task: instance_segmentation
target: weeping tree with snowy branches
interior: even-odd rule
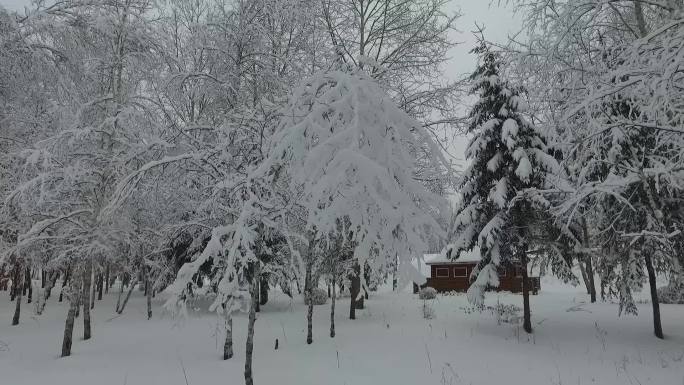
[[[332,71],[316,75],[304,81],[292,94],[278,129],[272,140],[273,146],[257,172],[263,175],[271,174],[286,182],[290,191],[297,191],[306,212],[306,228],[321,234],[335,234],[342,220],[351,234],[347,241],[353,245],[352,268],[348,273],[352,281],[352,288],[360,288],[365,284],[361,279],[367,269],[378,272],[398,255],[401,261],[399,267],[403,283],[420,280],[417,273],[410,270],[410,258],[421,255],[445,237],[439,214],[446,212],[446,201],[427,190],[414,174],[417,165],[416,154],[419,149],[429,149],[432,177],[445,177],[450,169],[439,149],[424,128],[397,107],[378,84],[362,71],[354,72]],[[357,299],[361,294],[361,290],[351,290],[351,317]]]
[[[457,259],[460,253],[479,247],[481,260],[471,276],[472,283],[468,291],[469,302],[479,305],[483,303],[485,289],[499,286],[498,270],[507,264],[520,264],[523,278],[524,328],[529,334],[532,330],[530,317],[529,286],[527,274],[528,250],[535,235],[535,211],[542,211],[547,202],[534,190],[545,185],[547,174],[558,169],[557,161],[547,153],[545,137],[533,127],[523,115],[527,106],[520,89],[513,86],[501,76],[502,61],[497,53],[490,50],[487,44],[483,42],[472,51],[479,55],[479,65],[471,77],[474,92],[480,97],[470,113],[469,133],[473,136],[465,153],[471,163],[462,176],[460,187],[461,199],[454,221],[454,241],[443,250],[448,258]]]

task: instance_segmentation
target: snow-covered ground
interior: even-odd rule
[[[588,304],[582,289],[557,284],[546,280],[540,294],[532,298],[534,335],[528,337],[520,327],[498,323],[492,314],[465,311],[469,308],[464,295],[438,297],[433,304],[435,319],[423,319],[420,300],[408,292],[398,294],[382,291],[373,295],[364,310],[357,311],[357,321],[348,320],[348,298],[339,299],[336,339],[328,338],[329,305],[315,307],[314,344],[305,344],[305,308],[300,299],[292,299],[272,291],[270,303],[263,307],[256,324],[254,373],[256,384],[337,384],[341,385],[420,384],[656,384],[669,385],[684,384],[684,306],[661,305],[666,340],[657,340],[652,333],[649,303],[639,305],[640,316],[617,317],[617,305],[608,303]],[[10,326],[13,309],[6,292],[0,292],[0,384],[14,385],[111,384],[242,384],[246,317],[239,314],[235,320],[235,357],[228,361],[221,361],[223,336],[222,321],[214,314],[197,312],[182,320],[160,314],[161,298],[156,299],[153,320],[146,320],[144,298],[137,291],[122,316],[114,317],[115,294],[97,303],[93,315],[93,339],[82,342],[82,318],[78,318],[72,357],[59,358],[66,306],[56,304],[56,295],[51,299],[43,316],[37,318],[25,304],[20,326]],[[490,293],[487,304],[522,302],[519,295]],[[273,349],[276,338],[279,342],[279,350]]]

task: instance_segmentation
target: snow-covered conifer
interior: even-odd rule
[[[556,160],[548,154],[544,136],[523,116],[527,106],[522,90],[512,85],[503,78],[500,57],[483,42],[474,50],[479,56],[479,64],[472,76],[473,91],[479,98],[470,112],[470,125],[469,132],[472,136],[466,152],[470,164],[462,176],[460,187],[461,200],[454,221],[454,238],[444,251],[450,258],[457,259],[460,252],[480,248],[481,260],[471,277],[473,281],[468,291],[468,298],[473,303],[482,305],[485,289],[499,286],[498,270],[510,263],[519,264],[522,271],[525,312],[525,330],[531,332],[527,274],[527,256],[536,210],[545,205],[544,199],[534,192],[535,188],[543,187],[548,173],[557,171],[558,166]]]

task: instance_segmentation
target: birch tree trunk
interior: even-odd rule
[[[586,270],[584,262],[580,258],[578,261],[578,266],[580,270],[583,282],[584,282],[587,294],[590,294],[591,292],[589,280]]]
[[[76,310],[79,306],[78,289],[77,287],[73,287],[67,295],[70,302],[70,307],[68,312],[64,331],[61,357],[71,356],[71,351]]]
[[[657,338],[663,339],[664,337],[662,329],[658,295],[657,293],[656,280],[656,276],[652,262],[651,256],[647,253],[645,256],[646,268],[647,268],[650,290],[653,314],[654,333]]]
[[[251,304],[250,306],[248,324],[248,332],[246,344],[245,371],[244,369],[245,385],[253,385],[253,374],[252,370],[253,352],[254,327],[256,319],[256,309],[259,303],[258,300],[259,294],[258,290],[259,282],[259,273],[261,268],[257,267],[253,269],[252,281],[250,287]]]
[[[49,276],[46,280],[46,285],[43,290],[42,295],[39,295],[36,305],[36,314],[40,316],[43,312],[46,305],[47,300],[54,285],[56,281],[56,276],[57,272],[54,272],[55,278]]]
[[[119,309],[118,305],[116,312],[121,315],[123,311],[135,287],[137,283],[137,279],[132,281],[131,281],[125,298]],[[123,290],[123,283],[122,285],[122,292]]]
[[[60,304],[63,300],[63,295],[64,289],[69,281],[70,279],[71,269],[72,268],[68,267],[67,268],[62,285],[58,302],[60,302]]]
[[[82,300],[83,306],[84,336],[84,340],[89,340],[91,337],[90,301],[91,297],[92,264],[92,261],[87,261],[86,264],[86,268],[83,274],[83,296]]]
[[[229,359],[233,357],[233,346],[232,331],[233,323],[232,316],[232,312],[224,306],[224,311],[226,335],[224,343],[223,352],[223,359],[225,360]]]

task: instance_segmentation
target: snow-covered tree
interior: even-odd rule
[[[469,132],[472,136],[466,152],[470,164],[462,176],[460,187],[461,201],[454,220],[454,238],[444,251],[451,259],[457,259],[461,252],[479,248],[482,258],[471,277],[473,281],[468,291],[468,300],[476,304],[483,304],[485,289],[499,286],[498,270],[508,264],[515,263],[520,265],[523,279],[524,317],[524,328],[528,333],[532,331],[530,317],[528,271],[528,248],[532,247],[536,213],[546,202],[535,193],[535,189],[544,187],[549,173],[557,171],[558,165],[554,158],[547,153],[545,138],[523,115],[527,107],[522,90],[510,84],[502,75],[502,62],[498,54],[483,43],[473,50],[479,55],[479,64],[472,76],[473,92],[479,97],[470,113],[470,127]]]
[[[674,1],[557,2],[523,1],[528,9],[525,24],[530,37],[521,50],[511,55],[517,72],[530,89],[534,109],[546,131],[554,133],[573,187],[564,190],[565,197],[556,203],[556,211],[566,223],[583,223],[587,230],[582,249],[591,252],[601,279],[601,293],[606,289],[620,297],[620,312],[636,313],[632,292],[642,289],[647,276],[651,287],[655,335],[662,337],[655,277],[657,273],[678,277],[683,273],[676,251],[681,243],[681,165],[684,134],[681,130],[681,60],[676,56],[684,43],[682,23],[684,4]]]
[[[398,108],[381,87],[362,71],[350,73],[333,71],[316,75],[306,80],[292,94],[289,105],[282,115],[279,130],[273,137],[269,157],[261,164],[257,174],[269,175],[288,184],[290,191],[295,191],[306,211],[306,228],[321,234],[336,234],[340,222],[347,223],[353,246],[354,269],[350,272],[353,279],[360,279],[367,268],[377,272],[386,265],[386,261],[401,256],[400,273],[402,284],[420,279],[410,271],[410,258],[420,256],[444,237],[440,217],[446,210],[445,200],[426,190],[413,173],[417,164],[416,151],[425,148],[429,149],[432,177],[441,177],[448,171],[448,164],[427,131],[419,124]],[[351,291],[352,308],[360,292]]]

